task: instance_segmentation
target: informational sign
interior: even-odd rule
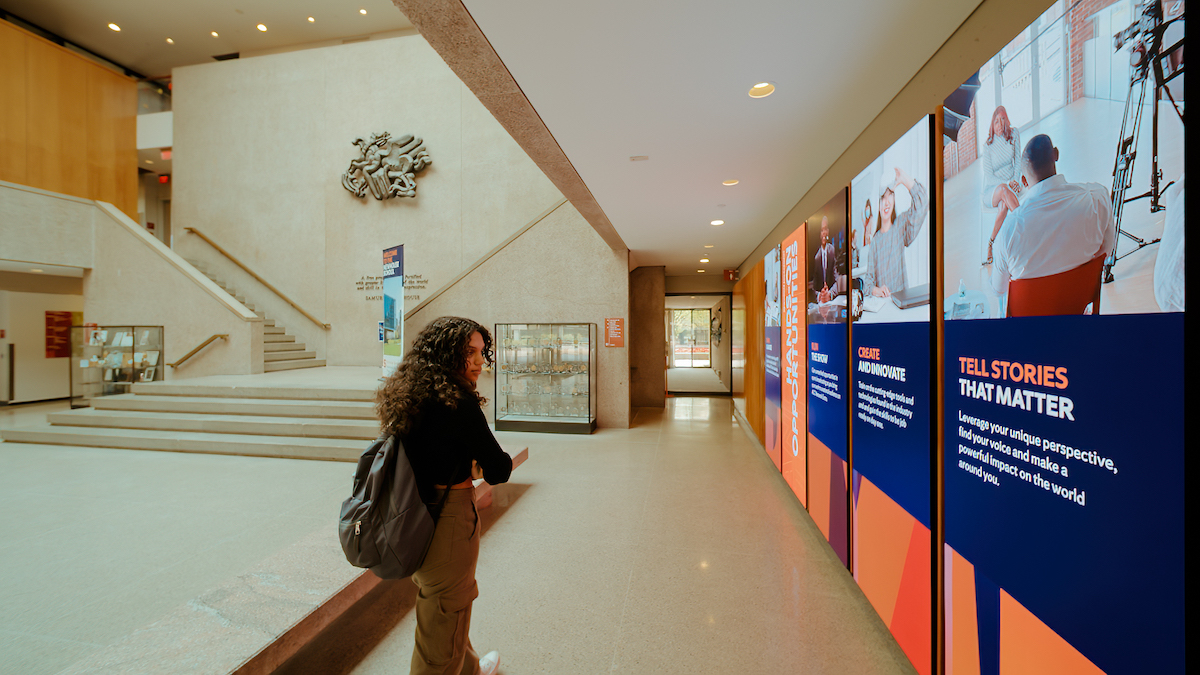
[[[935,460],[931,439],[933,409],[930,307],[932,220],[932,187],[930,132],[935,118],[929,116],[922,119],[852,181],[850,196],[852,219],[850,255],[854,288],[851,361],[852,376],[853,574],[865,594],[920,674],[932,673],[932,538],[931,475]]]
[[[1184,172],[1181,53],[1169,49],[1183,37],[1183,3],[1123,2],[1097,7],[1057,2],[945,101],[945,298],[937,298],[944,317],[944,406],[945,602],[947,671],[988,673],[1185,673],[1184,463],[1184,305],[1183,236]],[[1016,59],[1028,59],[1028,78],[1009,80]],[[1074,58],[1079,45],[1097,44],[1082,62]]]
[[[70,331],[75,316],[82,316],[81,313],[66,311],[45,311],[45,358],[69,358],[71,354]]]
[[[805,228],[802,224],[795,232],[784,240],[781,247],[781,274],[782,320],[781,330],[783,383],[781,395],[782,457],[782,471],[784,479],[802,504],[808,506],[807,474],[807,384],[808,376],[805,310],[807,289],[807,274],[805,238]]]
[[[387,248],[383,252],[383,295],[384,315],[381,328],[383,344],[383,377],[389,377],[401,363],[403,356],[404,288],[404,274],[403,245]]]
[[[765,450],[778,470],[782,468],[781,376],[782,347],[781,342],[781,296],[779,247],[775,247],[765,255],[764,266],[765,291],[764,296],[764,352],[765,375],[764,379],[765,397]]]
[[[617,317],[615,318],[606,318],[604,323],[605,327],[605,347],[624,347],[624,317]]]
[[[808,506],[810,514],[844,564],[849,565],[849,513],[848,388],[848,300],[849,280],[847,264],[846,209],[847,192],[843,189],[806,222],[807,260],[809,264],[807,317],[808,331]]]

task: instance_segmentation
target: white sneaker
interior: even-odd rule
[[[479,662],[481,675],[495,675],[498,670],[500,659],[499,651],[491,651],[484,655]]]

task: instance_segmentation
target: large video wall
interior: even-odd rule
[[[1184,671],[1183,481],[1184,181],[1183,3],[1127,0],[1068,3],[1060,0],[908,129],[766,257],[767,448],[786,481],[919,673],[1175,673]]]

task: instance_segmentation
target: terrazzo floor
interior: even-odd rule
[[[665,410],[637,409],[631,430],[602,429],[590,437],[498,433],[503,443],[529,445],[530,457],[510,483],[496,487],[494,505],[481,513],[485,524],[477,576],[480,595],[473,608],[471,639],[479,653],[499,649],[502,674],[628,673],[633,674],[754,673],[912,673],[914,669],[763,452],[733,419],[731,398],[669,398]],[[298,656],[284,673],[314,672],[377,675],[407,672],[415,627],[409,582],[397,582],[392,591],[365,598],[343,628]],[[361,631],[377,633],[364,643]]]

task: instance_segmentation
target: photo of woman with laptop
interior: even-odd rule
[[[851,204],[863,204],[863,218],[855,221],[854,242],[860,247],[852,273],[855,322],[904,322],[929,320],[929,301],[930,203],[929,120],[924,117],[854,179],[851,188]]]

